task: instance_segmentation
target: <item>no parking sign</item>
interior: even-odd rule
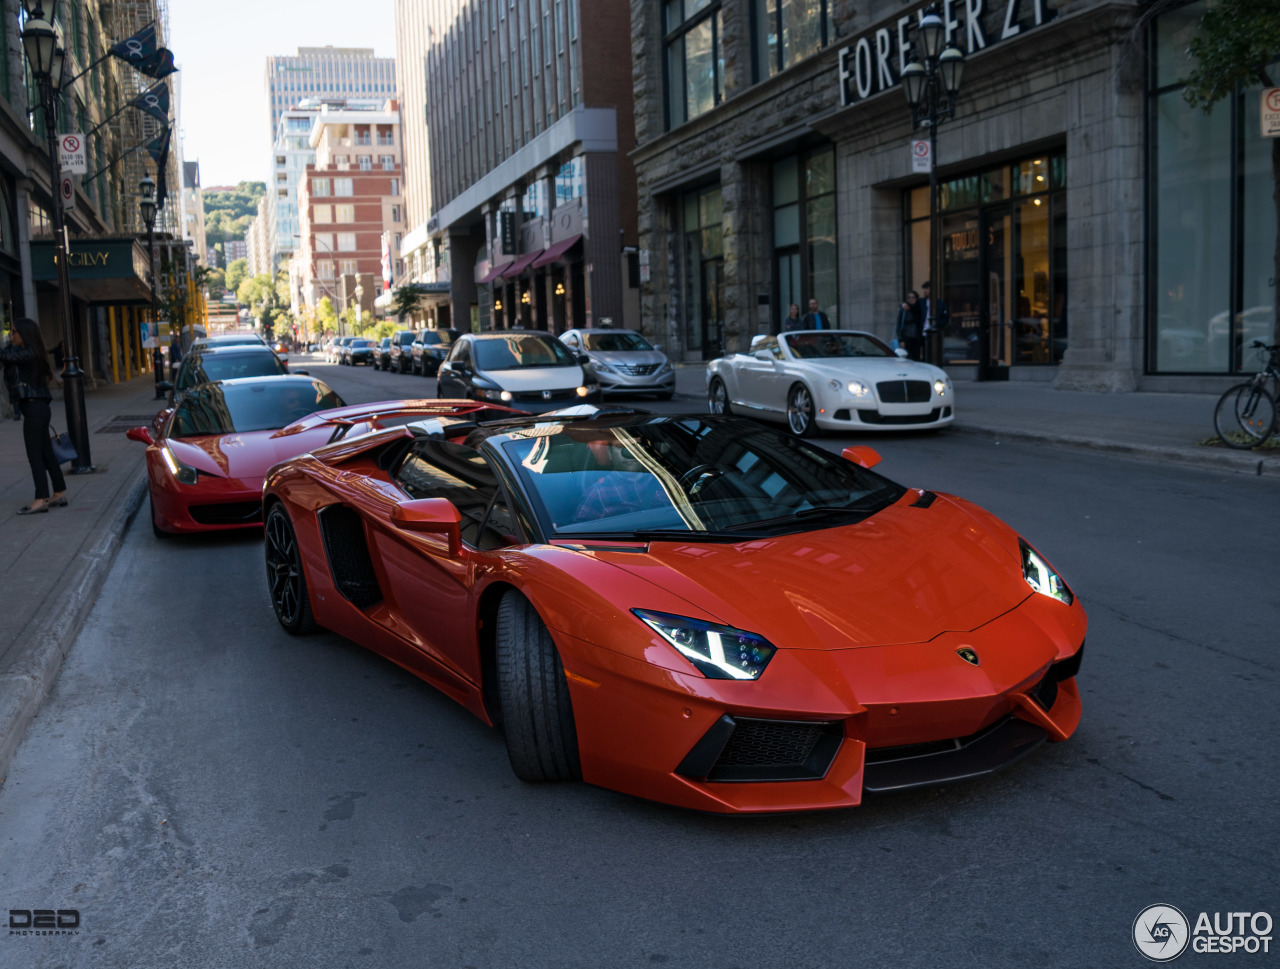
[[[1263,90],[1261,100],[1261,131],[1262,137],[1280,137],[1280,87],[1274,87]]]
[[[912,171],[927,173],[931,170],[931,158],[930,141],[921,139],[911,141],[912,165]]]

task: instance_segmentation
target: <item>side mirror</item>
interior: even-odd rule
[[[865,469],[871,469],[881,461],[881,457],[876,450],[868,446],[851,446],[842,450],[841,455],[844,459]]]
[[[905,359],[909,357],[908,351],[900,347],[895,350],[896,356],[900,358]]]
[[[154,440],[148,428],[144,426],[137,426],[126,431],[126,437],[131,440],[139,442],[149,446],[153,444]]]
[[[443,498],[429,498],[400,502],[392,509],[391,520],[396,527],[413,532],[442,534],[447,538],[450,555],[457,554],[460,547],[461,515],[455,505]]]
[[[772,362],[774,359],[773,355],[767,350],[757,350],[752,355],[755,359],[767,362]]]
[[[581,352],[579,352],[574,354],[579,364],[586,365],[591,362],[588,354]]]
[[[659,353],[663,353],[663,343],[653,343],[652,346],[654,351]]]

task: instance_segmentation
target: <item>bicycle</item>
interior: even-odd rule
[[[1268,381],[1280,392],[1280,344],[1269,346],[1255,339],[1249,346],[1269,355],[1265,367],[1248,382],[1231,387],[1219,399],[1214,412],[1214,426],[1218,436],[1226,446],[1239,449],[1249,449],[1262,446],[1274,434],[1280,431],[1275,393],[1267,389]]]

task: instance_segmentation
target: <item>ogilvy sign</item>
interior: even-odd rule
[[[897,85],[904,69],[911,59],[915,35],[912,22],[923,18],[928,4],[923,4],[913,13],[909,13],[864,34],[839,51],[838,68],[842,106],[848,106]],[[1049,8],[1049,0],[938,0],[939,13],[946,27],[946,40],[970,55],[1047,23],[1054,18],[1055,12]]]

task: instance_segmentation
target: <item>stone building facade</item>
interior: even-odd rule
[[[937,127],[938,207],[930,218],[928,172],[913,170],[913,141],[921,140],[899,82],[925,3],[745,0],[672,3],[632,0],[642,310],[647,334],[688,361],[746,349],[755,334],[777,332],[790,304],[815,296],[836,325],[891,336],[904,295],[938,273],[952,322],[937,355],[958,372],[996,379],[1052,379],[1059,388],[1119,391],[1141,388],[1210,389],[1244,365],[1246,344],[1274,305],[1274,283],[1245,256],[1232,256],[1219,272],[1239,282],[1221,288],[1194,267],[1204,239],[1223,236],[1222,253],[1246,250],[1249,237],[1275,238],[1274,211],[1260,204],[1258,171],[1267,153],[1229,105],[1215,110],[1223,155],[1199,162],[1199,121],[1178,93],[1188,30],[1195,30],[1202,2],[1143,21],[1146,5],[1128,0],[947,0],[937,6],[966,61],[954,117]],[[1258,91],[1240,91],[1239,115],[1257,112]],[[1222,192],[1194,194],[1197,166]]]

